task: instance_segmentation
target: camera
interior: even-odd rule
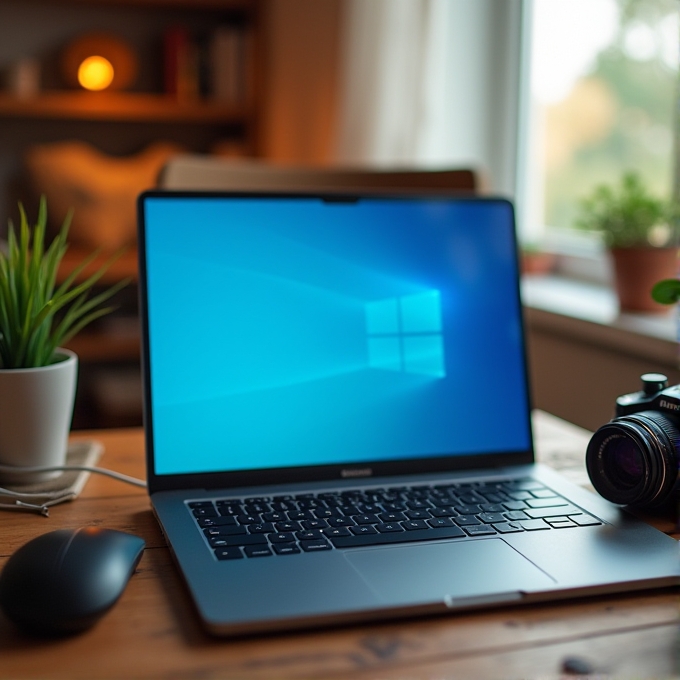
[[[595,432],[588,445],[586,455],[587,472],[594,487],[605,499],[617,504],[648,508],[663,506],[666,502],[676,498],[680,456],[680,385],[668,387],[668,381],[665,375],[654,373],[642,375],[642,391],[620,396],[616,401],[616,417]]]

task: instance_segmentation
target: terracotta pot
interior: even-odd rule
[[[678,248],[647,248],[619,248],[610,250],[613,260],[616,292],[619,300],[620,312],[652,312],[661,313],[669,311],[669,307],[655,302],[651,296],[651,290],[656,283],[663,279],[676,277],[678,273]]]
[[[69,350],[59,349],[57,353],[64,358],[57,363],[44,367],[20,369],[0,369],[0,464],[24,467],[65,465],[69,434],[73,413],[77,373],[77,356]],[[25,473],[3,472],[0,477],[4,483],[29,484],[58,476],[62,472],[40,473]]]
[[[554,253],[542,252],[526,252],[521,254],[521,270],[523,274],[546,274],[552,271],[556,263],[556,256]]]

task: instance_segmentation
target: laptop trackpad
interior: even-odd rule
[[[522,592],[554,587],[555,581],[501,539],[488,539],[446,543],[415,544],[346,551],[345,557],[382,601],[393,604],[404,603],[446,602],[451,607],[472,606],[476,603],[510,601],[521,598]]]

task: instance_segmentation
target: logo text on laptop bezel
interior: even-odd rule
[[[345,469],[341,470],[341,478],[352,478],[369,477],[373,475],[373,472],[372,468],[359,468],[355,469]]]

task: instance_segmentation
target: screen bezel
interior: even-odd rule
[[[146,233],[145,204],[147,200],[160,198],[201,199],[229,198],[242,199],[281,199],[355,203],[373,199],[403,201],[450,200],[458,202],[505,203],[511,211],[514,231],[514,211],[511,202],[504,198],[462,196],[457,192],[437,191],[418,193],[387,194],[378,192],[347,193],[311,192],[279,193],[275,192],[183,191],[150,190],[139,195],[137,204],[138,214],[139,301],[141,332],[141,361],[143,392],[143,414],[145,434],[147,478],[149,493],[165,490],[230,488],[324,481],[355,479],[358,483],[366,479],[428,473],[454,472],[481,468],[486,469],[530,464],[535,461],[531,420],[531,399],[525,329],[518,274],[515,289],[520,317],[526,400],[526,426],[529,438],[528,449],[484,454],[441,456],[425,458],[298,467],[271,468],[205,473],[156,474],[153,429],[153,419],[147,298]],[[513,233],[514,257],[519,273],[519,249],[515,232]],[[489,422],[493,423],[493,413],[489,412]]]

